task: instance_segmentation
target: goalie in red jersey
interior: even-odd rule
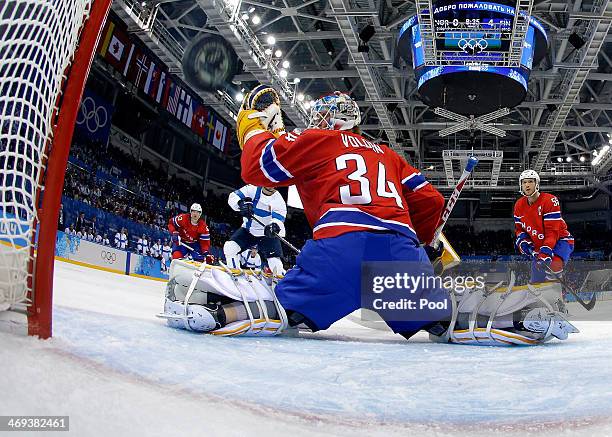
[[[543,282],[554,278],[550,275],[545,272],[549,268],[557,274],[562,273],[564,265],[568,262],[574,247],[574,239],[568,231],[567,226],[561,215],[560,204],[558,198],[551,194],[538,191],[540,180],[538,173],[533,170],[524,170],[519,177],[520,192],[523,196],[514,205],[514,216],[516,240],[516,247],[519,252],[532,260],[531,283]]]

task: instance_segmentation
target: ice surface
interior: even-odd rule
[[[488,435],[500,433],[522,435],[612,435],[612,324],[608,322],[576,322],[582,333],[570,337],[569,341],[524,348],[484,347],[432,344],[421,334],[409,343],[389,332],[368,329],[344,319],[326,332],[305,338],[220,338],[171,329],[153,315],[162,309],[164,283],[96,271],[58,261],[55,278],[54,338],[47,342],[0,333],[0,414],[41,414],[70,415],[72,435],[140,435],[189,436],[266,434],[271,435]]]

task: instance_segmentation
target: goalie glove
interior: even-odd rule
[[[246,95],[238,114],[237,119],[237,131],[239,144],[242,150],[246,141],[256,134],[265,131],[269,131],[277,138],[285,132],[285,128],[280,107],[280,99],[275,89],[265,85],[259,85]]]
[[[441,233],[439,239],[437,247],[433,247],[428,245],[425,246],[425,250],[433,266],[435,275],[439,276],[447,270],[457,265],[461,262],[461,259],[443,233]]]

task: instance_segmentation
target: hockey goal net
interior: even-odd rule
[[[28,333],[45,338],[51,336],[51,310],[55,243],[62,189],[72,134],[85,82],[104,20],[107,16],[111,0],[1,0],[0,5],[0,324],[12,330],[27,327]]]

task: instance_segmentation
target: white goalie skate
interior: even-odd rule
[[[561,284],[553,282],[515,286],[515,276],[512,272],[507,286],[503,287],[501,283],[489,289],[474,290],[461,294],[451,293],[453,304],[453,315],[447,330],[440,335],[429,334],[433,341],[466,344],[500,345],[532,345],[544,343],[554,338],[565,340],[569,334],[580,332],[567,319],[561,292]]]

